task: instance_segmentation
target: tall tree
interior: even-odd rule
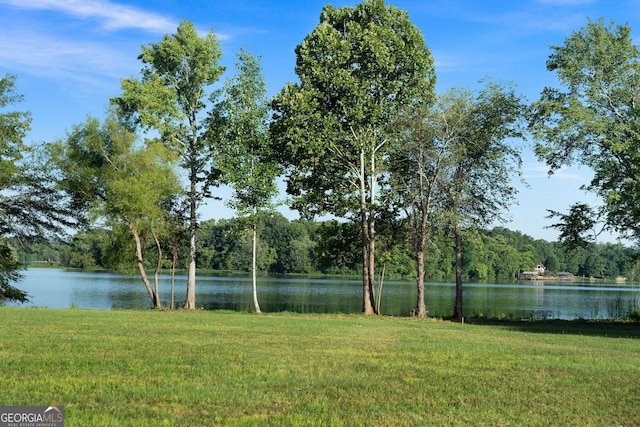
[[[490,82],[476,94],[468,90],[455,89],[448,95],[458,99],[453,113],[462,124],[454,136],[449,153],[447,177],[441,181],[444,185],[442,189],[447,201],[448,227],[454,239],[456,266],[456,293],[453,318],[463,319],[462,272],[462,264],[463,232],[464,228],[483,226],[504,218],[507,206],[514,202],[517,191],[512,183],[514,176],[519,176],[521,161],[518,147],[515,144],[515,139],[524,137],[525,104],[522,99],[516,95],[512,87],[505,87],[498,83]]]
[[[220,174],[211,155],[212,143],[206,137],[206,101],[209,88],[218,81],[225,68],[218,63],[221,53],[218,42],[212,30],[205,37],[200,37],[192,22],[182,21],[175,34],[164,36],[160,42],[143,46],[139,58],[144,65],[141,79],[131,78],[122,80],[122,96],[111,100],[119,107],[121,114],[128,116],[145,130],[158,133],[162,142],[178,153],[188,178],[189,220],[189,252],[187,289],[184,307],[188,309],[196,309],[196,232],[198,221],[197,212],[199,204],[210,195],[209,191],[212,185],[217,185]]]
[[[274,210],[272,201],[278,190],[275,180],[279,173],[278,164],[274,161],[269,149],[268,124],[269,105],[266,96],[266,88],[259,60],[245,50],[238,52],[237,72],[224,86],[221,99],[210,116],[212,130],[218,134],[213,137],[220,141],[217,147],[218,163],[224,174],[224,180],[234,189],[233,198],[227,203],[232,207],[248,222],[251,234],[252,246],[252,276],[254,308],[259,314],[260,310],[257,294],[257,283],[256,272],[257,268],[258,230],[259,215]]]
[[[552,46],[553,51],[547,62],[547,69],[556,73],[561,89],[546,87],[532,109],[531,126],[537,140],[536,151],[540,159],[546,162],[552,173],[564,165],[581,164],[590,167],[595,173],[587,189],[599,195],[604,201],[601,212],[577,203],[565,217],[553,211],[551,215],[560,217],[560,223],[553,225],[561,230],[563,240],[574,246],[587,237],[589,230],[599,217],[603,217],[607,226],[628,238],[640,242],[640,115],[640,50],[633,42],[629,25],[616,25],[612,22],[608,26],[601,20],[588,22],[586,26],[571,34],[561,46]]]
[[[54,187],[55,178],[46,167],[45,160],[39,157],[40,150],[23,142],[30,127],[31,118],[30,113],[12,110],[14,106],[23,100],[23,96],[15,91],[16,76],[3,74],[0,78],[0,301],[9,300],[24,302],[28,300],[27,294],[11,285],[21,279],[15,244],[22,245],[47,237],[63,235],[67,227],[75,226],[76,220],[68,204],[69,200],[61,195]]]
[[[460,98],[449,93],[439,97],[433,106],[423,105],[409,106],[396,122],[400,145],[391,157],[391,167],[395,198],[401,209],[405,212],[416,264],[417,304],[414,312],[417,317],[426,317],[427,313],[424,284],[425,274],[425,252],[430,236],[430,230],[435,222],[434,217],[442,212],[443,206],[441,187],[451,161],[451,146],[462,132],[462,128],[468,126],[467,107]]]
[[[157,233],[167,216],[163,205],[178,192],[178,180],[165,147],[160,144],[136,145],[136,135],[124,127],[115,116],[110,115],[103,124],[91,116],[84,124],[74,127],[66,139],[50,145],[50,151],[63,179],[60,184],[65,191],[73,197],[77,209],[87,214],[91,218],[99,218],[114,226],[123,225],[129,230],[134,242],[135,262],[154,307],[161,307],[156,269],[155,289],[151,284],[144,269],[143,250],[143,236],[147,235],[152,238],[157,249],[157,265],[161,262],[162,255]]]
[[[366,0],[357,6],[336,8],[326,4],[320,15],[320,23],[296,49],[297,60],[296,67],[299,83],[289,83],[280,92],[274,102],[275,118],[272,128],[276,150],[287,168],[287,192],[293,196],[293,207],[306,216],[326,213],[354,220],[360,224],[363,279],[363,313],[374,314],[375,254],[376,216],[380,206],[379,193],[384,190],[388,156],[394,149],[393,139],[389,137],[391,124],[403,105],[421,101],[428,101],[432,98],[435,81],[433,60],[419,29],[410,22],[407,12],[384,4],[384,0]]]

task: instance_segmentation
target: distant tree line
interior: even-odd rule
[[[531,270],[541,262],[550,273],[567,272],[577,276],[612,279],[621,276],[633,281],[640,280],[640,271],[635,250],[621,244],[605,243],[593,243],[571,250],[559,242],[548,242],[502,227],[480,229],[464,236],[463,278],[473,281],[507,281],[516,279],[519,272]],[[258,232],[261,237],[258,242],[257,264],[260,274],[302,274],[357,275],[361,274],[358,224],[333,220],[318,222],[302,220],[289,220],[279,214],[262,215],[258,222]],[[125,233],[101,228],[93,228],[78,233],[68,242],[57,241],[53,244],[36,243],[18,252],[20,262],[27,264],[59,265],[72,268],[116,270],[135,273],[133,242]],[[197,262],[201,269],[234,272],[249,272],[251,267],[252,247],[251,235],[244,228],[240,219],[204,220],[198,230],[199,249],[196,254]],[[427,280],[440,281],[453,280],[455,273],[455,250],[446,235],[437,236],[426,254],[425,271]],[[416,272],[409,240],[401,239],[392,245],[384,241],[380,261],[384,265],[387,277],[409,280],[415,279]],[[142,237],[148,246],[147,268],[154,268],[158,257],[152,254],[154,244],[151,239]],[[186,254],[181,254],[178,268],[185,269]],[[168,270],[172,265],[169,258],[163,260],[163,267]]]

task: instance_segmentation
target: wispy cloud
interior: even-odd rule
[[[546,164],[538,162],[534,162],[523,165],[523,178],[527,180],[553,177],[554,180],[565,181],[588,184],[593,174],[590,170],[588,170],[576,167],[564,167],[556,171],[551,175],[549,175],[549,168]]]
[[[139,29],[152,32],[169,32],[175,30],[177,22],[167,17],[141,9],[104,0],[0,0],[0,3],[18,8],[56,11],[79,18],[86,19],[90,18],[97,19],[102,22],[103,27],[111,30],[126,29]]]
[[[64,79],[89,83],[105,79],[115,79],[128,76],[134,72],[138,66],[136,58],[137,52],[132,52],[102,43],[91,41],[80,42],[73,39],[65,39],[35,32],[29,29],[21,28],[14,28],[5,32],[0,32],[0,62],[4,67],[17,73],[27,73],[50,79]]]

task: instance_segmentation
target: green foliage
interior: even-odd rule
[[[27,295],[10,285],[21,277],[17,272],[19,265],[15,249],[62,235],[68,227],[75,225],[75,212],[68,208],[67,199],[55,189],[56,176],[51,173],[44,160],[39,157],[40,151],[24,144],[23,140],[30,127],[31,118],[29,113],[12,110],[14,105],[22,101],[22,96],[15,91],[15,76],[3,74],[0,78],[0,263],[0,300],[8,299],[24,302]]]
[[[360,231],[358,225],[352,222],[339,222],[335,220],[330,220],[320,224],[316,233],[318,237],[316,251],[318,266],[321,271],[329,273],[348,272],[356,272],[361,270],[360,238]]]
[[[134,224],[138,227],[162,220],[165,214],[162,203],[178,192],[177,178],[172,169],[170,158],[161,144],[149,144],[142,146],[136,143],[136,135],[123,127],[116,117],[110,115],[102,125],[98,119],[89,117],[86,122],[73,128],[66,139],[52,144],[49,149],[63,177],[61,187],[74,198],[76,208],[83,211],[92,219],[105,218],[116,223]]]
[[[233,198],[226,202],[242,216],[250,216],[272,210],[272,200],[278,192],[275,181],[280,169],[270,153],[268,126],[269,107],[266,97],[266,88],[259,60],[248,52],[242,50],[238,53],[237,74],[227,81],[222,91],[220,99],[209,117],[209,128],[213,138],[218,142],[215,147],[218,166],[223,175],[223,180],[234,189]]]
[[[384,169],[384,158],[393,148],[389,137],[391,122],[403,106],[418,100],[428,101],[432,97],[435,80],[433,61],[420,30],[410,22],[406,12],[391,6],[385,6],[383,0],[367,0],[353,7],[336,8],[327,4],[322,11],[319,24],[296,49],[297,60],[296,71],[301,83],[289,83],[279,93],[273,104],[276,114],[271,129],[281,162],[288,167],[288,191],[293,197],[293,207],[305,215],[310,216],[329,212],[339,217],[350,215],[359,218],[356,212],[363,207],[360,200],[367,195],[370,204],[376,204],[374,187],[363,189],[360,185],[366,185],[365,171],[376,179]]]
[[[127,119],[130,125],[140,125],[152,139],[157,139],[176,153],[189,181],[186,193],[188,198],[189,238],[189,276],[185,306],[195,310],[195,289],[197,209],[205,197],[209,197],[211,187],[218,185],[221,172],[212,153],[216,141],[210,140],[205,120],[207,92],[218,80],[225,69],[218,63],[222,53],[213,30],[202,38],[192,22],[182,20],[175,34],[165,35],[160,42],[143,46],[139,58],[144,64],[141,80],[131,78],[122,80],[122,95],[110,101],[118,108],[119,114]]]
[[[97,267],[106,267],[105,258],[103,255],[107,253],[109,241],[109,231],[99,228],[88,230],[81,230],[76,233],[69,244],[61,248],[60,255],[61,264],[69,267],[85,269],[89,269]]]
[[[260,231],[263,240],[276,250],[277,257],[268,270],[273,273],[305,273],[315,271],[315,267],[313,264],[313,253],[315,244],[312,240],[311,231],[308,226],[309,222],[297,221],[289,221],[280,214],[264,215],[261,221],[263,225]]]
[[[384,4],[384,0],[366,0],[352,7],[335,8],[327,4],[322,11],[319,24],[296,49],[296,72],[300,82],[287,84],[279,93],[272,105],[275,113],[271,131],[276,153],[286,169],[287,191],[292,197],[292,206],[306,218],[325,213],[359,222],[360,228],[363,286],[363,313],[375,314],[375,289],[376,223],[381,213],[389,210],[384,196],[390,189],[387,181],[389,156],[396,148],[397,139],[392,138],[394,122],[406,104],[427,103],[432,100],[435,81],[433,61],[420,30],[411,23],[406,12]]]
[[[27,149],[23,142],[23,139],[30,128],[31,117],[29,113],[16,111],[6,111],[6,108],[22,101],[23,97],[15,92],[15,76],[11,75],[0,76],[0,190],[10,187],[15,177],[20,169],[19,161],[23,158],[23,154]]]
[[[622,275],[632,281],[640,280],[640,271],[637,250],[618,244],[592,244],[567,252],[561,243],[534,239],[519,232],[500,227],[489,230],[479,230],[465,234],[463,274],[466,279],[476,281],[513,280],[518,271],[528,271],[541,262],[551,273],[568,272],[580,276],[614,279]],[[263,248],[259,253],[260,271],[276,274],[298,273],[355,274],[360,272],[358,229],[356,225],[332,220],[316,223],[289,221],[279,215],[262,217],[259,227]],[[61,265],[77,267],[96,267],[122,271],[131,271],[133,252],[129,230],[119,229],[106,230],[98,228],[77,233],[69,244],[52,255],[50,246],[44,246],[48,258],[60,257]],[[198,263],[203,269],[248,271],[249,264],[241,264],[250,258],[250,249],[244,229],[237,219],[204,221],[198,229]],[[425,252],[425,276],[427,280],[448,281],[453,277],[454,253],[449,238],[440,234],[433,234]],[[416,275],[412,249],[408,241],[402,241],[386,250],[386,272],[388,277],[410,279]],[[152,249],[149,259],[145,259],[145,267],[152,268],[155,264],[154,253]],[[42,258],[34,246],[31,256]],[[21,249],[20,257],[29,256]]]
[[[636,190],[640,176],[640,146],[638,96],[640,85],[640,50],[633,42],[629,25],[605,25],[603,20],[589,21],[587,25],[569,36],[561,46],[552,46],[553,51],[547,62],[547,69],[556,73],[562,88],[545,88],[539,100],[532,107],[531,127],[539,143],[536,147],[537,155],[546,162],[552,173],[564,165],[583,164],[594,170],[594,177],[587,188],[603,198],[604,204],[600,213],[606,226],[625,234],[632,239],[640,240],[640,197]],[[576,212],[571,211],[558,226],[571,242],[590,237],[581,233],[589,227],[573,220]]]
[[[22,277],[19,272],[20,266],[16,249],[8,242],[0,237],[0,306],[6,301],[13,301],[24,302],[28,301],[28,294],[16,288],[11,284],[19,281]]]

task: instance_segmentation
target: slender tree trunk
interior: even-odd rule
[[[375,225],[376,223],[375,218],[376,194],[377,174],[375,158],[376,153],[375,142],[370,155],[370,186],[369,217],[369,232],[368,236],[369,240],[369,277],[371,302],[374,307],[375,314],[379,314],[379,306],[375,306],[375,284],[376,280],[375,271],[375,240],[376,232]]]
[[[156,235],[152,229],[152,234],[156,245],[158,256],[156,267],[154,273],[155,297],[155,306],[161,309],[162,305],[159,295],[159,272],[161,268],[162,260],[162,252],[160,243]]]
[[[177,257],[174,253],[172,260],[171,271],[171,309],[173,310],[175,307],[175,273],[177,261]]]
[[[376,313],[381,314],[381,298],[383,286],[384,276],[385,278],[386,263],[384,263],[382,267],[382,271],[380,273],[378,281],[378,288],[376,298]]]
[[[367,315],[375,315],[374,291],[370,268],[372,267],[371,259],[372,255],[370,251],[372,247],[369,234],[370,230],[368,222],[367,213],[366,183],[364,158],[364,150],[360,151],[360,175],[359,179],[360,191],[360,221],[362,238],[361,241],[362,245],[363,289],[363,313]]]
[[[190,237],[188,275],[187,290],[184,308],[194,310],[196,307],[196,238],[197,218],[196,187],[195,176],[191,176],[190,201],[190,218],[189,231]],[[193,170],[191,174],[196,174]]]
[[[260,307],[258,302],[257,289],[257,280],[256,276],[257,266],[257,225],[254,221],[253,227],[252,245],[252,276],[253,294],[253,298],[254,306],[256,313],[261,313]]]
[[[375,285],[376,281],[375,272],[375,224],[374,219],[370,216],[369,224],[368,243],[368,261],[369,265],[368,272],[368,280],[369,288],[370,304],[374,310],[374,314],[380,314],[376,308],[375,299]]]
[[[424,249],[420,249],[416,251],[416,259],[417,275],[416,279],[417,287],[417,303],[415,313],[414,313],[416,317],[425,318],[427,315],[425,300],[424,274]]]
[[[149,295],[153,306],[157,308],[157,301],[156,296],[146,274],[143,263],[142,250],[140,238],[138,233],[133,224],[129,224],[129,227],[135,242],[135,251],[138,269],[140,273],[142,280]]]
[[[455,269],[456,281],[455,299],[454,306],[454,313],[453,318],[459,321],[463,321],[463,309],[462,278],[462,234],[459,222],[456,219],[455,230],[455,259],[456,265]]]
[[[369,252],[368,225],[366,219],[366,214],[363,210],[361,214],[362,250],[363,281],[363,313],[367,315],[371,315],[375,314],[373,302],[373,294],[370,280],[369,267]]]

